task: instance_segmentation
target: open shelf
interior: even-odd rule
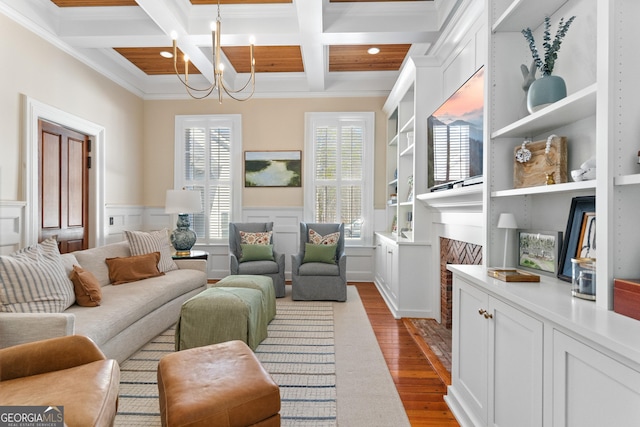
[[[398,144],[398,136],[397,134],[389,141],[388,145],[391,146],[397,146]]]
[[[640,184],[640,174],[632,174],[628,175],[618,176],[614,178],[614,185],[619,186]]]
[[[404,150],[400,153],[400,157],[408,156],[413,155],[414,151],[414,148],[415,144],[412,144],[409,146]]]
[[[400,130],[401,133],[412,131],[413,131],[414,128],[415,116],[412,116],[407,122],[407,123],[402,126]]]
[[[596,83],[589,86],[570,95],[565,98],[550,105],[532,114],[506,126],[492,133],[492,139],[499,138],[519,137],[522,138],[533,136],[585,118],[595,114],[596,110]]]
[[[518,32],[528,27],[534,28],[536,23],[538,24],[543,22],[545,17],[553,14],[567,0],[538,0],[534,1],[528,0],[514,0],[507,8],[503,14],[497,18],[495,22],[492,26],[492,32]]]
[[[567,192],[571,192],[583,190],[588,190],[595,189],[596,185],[596,180],[590,180],[588,181],[574,182],[562,183],[551,185],[536,186],[523,188],[503,190],[495,191],[491,193],[491,197],[497,198],[502,197],[509,197],[529,195],[544,194]]]

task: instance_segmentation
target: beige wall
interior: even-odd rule
[[[106,131],[105,203],[113,205],[163,206],[166,189],[173,187],[174,116],[188,114],[241,114],[243,126],[243,150],[302,150],[304,155],[304,113],[311,112],[372,111],[376,113],[375,186],[375,208],[385,208],[385,184],[386,120],[381,109],[385,99],[381,97],[371,98],[325,98],[255,99],[242,103],[226,99],[221,106],[216,100],[189,100],[145,101],[114,83],[0,13],[0,39],[5,40],[0,46],[0,57],[5,58],[0,85],[0,114],[3,132],[0,142],[0,200],[13,201],[25,200],[22,191],[22,94],[41,102],[104,127]],[[249,188],[243,190],[243,206],[254,207],[303,206],[303,188]]]
[[[237,102],[225,98],[221,106],[216,100],[162,101],[145,101],[144,121],[145,125],[144,204],[150,206],[163,206],[166,189],[173,187],[174,116],[178,115],[199,114],[242,114],[243,151],[276,150],[302,150],[304,159],[304,116],[306,112],[374,111],[376,116],[375,141],[375,192],[374,203],[376,208],[384,208],[385,200],[385,184],[386,120],[382,108],[385,98],[377,98],[342,98],[266,99],[255,98],[245,102]],[[243,192],[243,206],[248,207],[274,207],[279,206],[294,207],[303,205],[303,188],[245,188]]]
[[[38,101],[102,126],[106,129],[106,143],[105,176],[106,188],[105,201],[109,204],[138,204],[142,202],[143,176],[141,168],[143,152],[143,129],[142,122],[144,105],[142,100],[0,13],[0,56],[3,60],[0,84],[0,114],[3,134],[0,140],[0,200],[13,201],[25,200],[22,191],[22,121],[23,111],[21,93]]]

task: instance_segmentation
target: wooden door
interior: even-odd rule
[[[88,248],[88,176],[90,143],[88,136],[46,121],[39,119],[39,242],[51,236],[56,236],[59,243],[60,252],[65,253]]]

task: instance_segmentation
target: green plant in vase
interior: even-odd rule
[[[540,70],[542,74],[541,78],[533,82],[529,88],[527,96],[527,107],[530,113],[537,111],[542,108],[565,97],[566,97],[566,86],[564,81],[561,77],[552,75],[553,70],[558,56],[558,52],[571,24],[572,24],[576,16],[573,16],[565,21],[561,17],[553,42],[551,38],[550,28],[551,26],[549,17],[545,17],[544,24],[545,28],[543,38],[544,57],[542,58],[536,45],[531,29],[527,28],[521,31],[528,43],[536,68]]]

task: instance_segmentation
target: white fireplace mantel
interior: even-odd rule
[[[451,189],[417,195],[416,198],[431,209],[442,212],[482,212],[483,200],[483,185],[479,184],[470,186]]]

